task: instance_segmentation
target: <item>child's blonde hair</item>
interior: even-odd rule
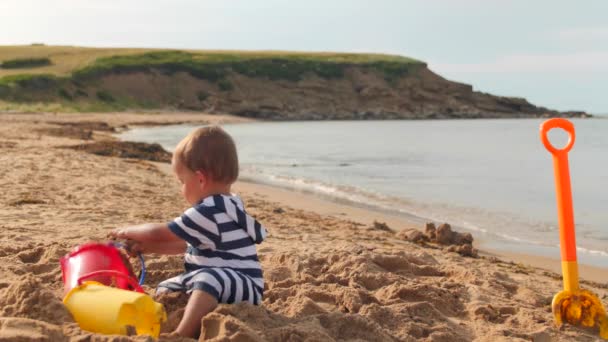
[[[238,177],[239,168],[238,163],[238,158],[235,144],[232,138],[220,126],[207,126],[196,129],[192,132],[181,141],[176,148],[173,154],[173,158],[192,171],[202,171],[214,181],[229,184],[234,183]]]

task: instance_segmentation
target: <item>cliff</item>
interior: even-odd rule
[[[317,54],[265,52],[218,52],[149,51],[145,52],[96,58],[94,62],[63,75],[50,73],[12,73],[0,78],[0,99],[8,103],[55,102],[81,110],[102,108],[112,110],[135,109],[176,109],[235,114],[242,116],[278,120],[413,119],[462,118],[503,118],[551,116],[580,117],[589,116],[582,112],[559,112],[531,104],[523,98],[501,97],[474,91],[470,85],[449,81],[430,71],[425,63],[405,57],[380,55],[348,54]]]

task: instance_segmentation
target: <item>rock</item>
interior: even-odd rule
[[[453,233],[449,224],[445,223],[444,223],[437,228],[436,235],[436,242],[440,244],[448,245],[452,243],[452,237]]]
[[[473,238],[470,233],[461,233],[452,231],[450,224],[444,223],[438,227],[435,233],[436,237],[436,242],[440,244],[449,245],[461,245],[472,244]],[[432,228],[429,228],[427,223],[427,233],[432,235]]]
[[[460,255],[469,257],[478,258],[478,250],[472,247],[473,237],[470,233],[461,233],[453,231],[448,223],[443,223],[437,228],[435,228],[435,224],[429,221],[425,226],[425,233],[413,228],[404,230],[397,233],[397,237],[404,240],[418,243],[423,242],[432,242],[448,246],[447,251],[459,253]]]
[[[409,229],[400,231],[397,235],[397,237],[403,240],[414,242],[416,243],[421,242],[428,242],[429,238],[424,234],[420,231],[414,228]]]
[[[469,233],[465,233],[453,232],[452,241],[452,243],[457,245],[472,244],[473,240],[473,236]]]
[[[415,242],[424,242],[429,241],[428,237],[421,232],[417,230],[410,233],[408,237],[410,241]]]
[[[458,253],[463,256],[477,258],[478,256],[478,250],[474,248],[473,247],[471,244],[465,244],[458,247]]]
[[[425,233],[430,240],[432,240],[436,239],[436,228],[434,223],[430,222],[427,222],[425,228]]]
[[[280,63],[281,68],[268,68],[266,58],[258,62],[245,58],[240,61],[234,61],[232,68],[217,70],[221,76],[217,81],[202,79],[186,72],[166,73],[162,67],[150,67],[148,71],[108,73],[79,81],[79,87],[86,89],[85,97],[96,91],[105,93],[99,101],[113,100],[115,96],[132,99],[134,103],[150,102],[157,108],[175,107],[214,113],[223,113],[263,119],[286,120],[305,120],[422,119],[484,118],[552,117],[583,117],[591,115],[578,111],[560,112],[532,105],[526,99],[496,96],[476,91],[471,85],[449,81],[430,70],[424,62],[400,61],[373,61],[369,64],[349,63],[339,64],[329,61],[316,61],[308,66],[300,65],[294,59],[275,56],[272,63]],[[0,87],[0,97],[17,99],[25,96],[31,103],[60,99],[63,83],[44,76],[30,78],[16,87]],[[331,69],[337,73],[331,77],[327,77],[318,71]],[[391,65],[389,74],[386,64]]]
[[[465,244],[463,245],[451,245],[447,250],[451,252],[455,252],[463,256],[468,257],[477,258],[478,256],[478,250],[474,248],[473,248],[471,244]]]

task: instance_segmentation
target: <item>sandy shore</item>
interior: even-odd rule
[[[423,229],[417,219],[409,220],[405,217],[361,207],[338,203],[329,199],[320,198],[316,195],[293,191],[263,184],[248,182],[238,182],[236,186],[237,191],[249,194],[255,194],[272,202],[287,203],[294,208],[314,212],[322,215],[348,219],[369,226],[375,221],[383,222],[396,231],[412,228]],[[475,246],[479,249],[480,256],[496,257],[502,260],[534,267],[561,274],[561,260],[529,254],[512,253],[484,248],[483,243],[476,242]],[[580,277],[584,280],[601,283],[608,283],[608,269],[580,264],[579,269]],[[168,165],[165,169],[159,167],[169,173]]]
[[[551,297],[561,289],[560,275],[534,266],[554,269],[555,261],[520,255],[502,256],[486,251],[477,258],[464,257],[434,243],[417,244],[404,240],[398,230],[423,227],[406,219],[263,185],[240,182],[234,187],[242,196],[249,211],[267,226],[270,238],[258,248],[267,281],[263,306],[222,305],[204,319],[201,340],[224,341],[329,341],[333,340],[386,341],[552,341],[595,341],[598,332],[569,326],[559,329],[554,326],[550,310]],[[137,159],[95,155],[73,146],[112,141],[111,128],[139,124],[159,124],[189,122],[231,122],[240,118],[177,113],[160,114],[130,114],[0,115],[0,184],[3,191],[0,230],[0,341],[146,341],[141,337],[123,337],[96,335],[81,330],[61,304],[62,284],[58,259],[78,244],[92,240],[103,240],[107,231],[117,226],[153,221],[165,221],[181,213],[186,207],[174,178],[166,172],[166,165]],[[181,272],[180,257],[148,256],[147,290],[152,291],[157,282]],[[584,269],[583,277],[603,283],[584,282],[583,286],[599,294],[600,298],[606,297],[606,271],[602,269]],[[178,320],[183,301],[177,300],[164,303],[171,317],[167,330]],[[378,230],[373,221],[385,222],[393,231]]]

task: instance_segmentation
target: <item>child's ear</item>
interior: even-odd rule
[[[203,172],[199,170],[200,171],[196,171],[195,174],[200,185],[207,183],[207,176]]]

